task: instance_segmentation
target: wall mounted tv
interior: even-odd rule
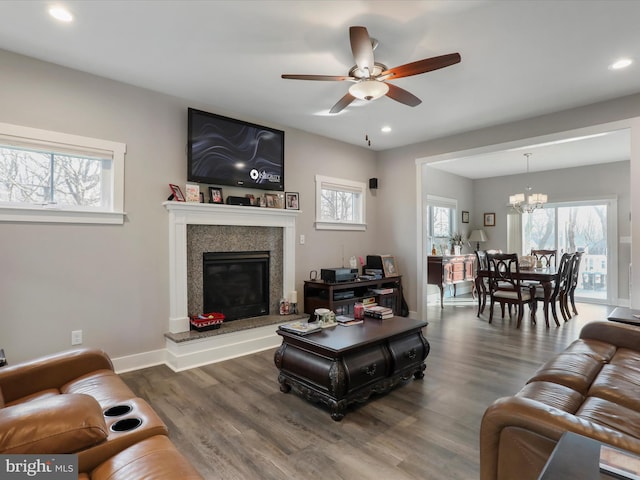
[[[267,190],[284,191],[284,131],[274,129],[226,117],[189,108],[188,113],[188,181],[208,184],[237,186]]]

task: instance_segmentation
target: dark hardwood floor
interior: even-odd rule
[[[429,307],[426,337],[431,345],[424,379],[410,381],[386,395],[378,396],[366,404],[353,407],[341,422],[334,422],[325,408],[310,403],[295,395],[280,393],[272,350],[178,373],[162,365],[121,375],[138,395],[148,400],[168,425],[171,438],[206,479],[449,479],[477,479],[479,475],[479,431],[481,418],[488,405],[499,397],[514,394],[545,360],[577,338],[581,327],[590,321],[605,320],[612,307],[578,304],[579,314],[559,327],[546,328],[540,310],[536,326],[524,320],[521,329],[515,329],[515,321],[494,316],[493,324],[487,323],[488,313],[477,319],[474,304],[461,299],[460,304]]]

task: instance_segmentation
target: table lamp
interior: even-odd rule
[[[476,242],[476,250],[480,250],[480,242],[484,242],[488,240],[488,239],[485,233],[482,229],[477,229],[479,230],[473,230],[470,235],[468,240],[471,242]]]

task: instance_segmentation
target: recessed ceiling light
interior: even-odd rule
[[[71,22],[73,19],[73,15],[66,9],[63,7],[57,6],[49,9],[50,15],[58,20],[65,22]]]
[[[390,126],[384,126],[381,128],[381,132],[386,133],[392,132],[390,131],[392,130]]]
[[[616,70],[625,68],[631,65],[632,64],[632,60],[628,58],[622,58],[611,64],[609,68],[613,70]]]

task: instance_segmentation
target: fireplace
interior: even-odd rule
[[[281,342],[281,337],[276,334],[275,322],[268,325],[253,325],[228,333],[224,333],[225,326],[204,334],[221,332],[225,334],[208,336],[190,330],[188,312],[203,312],[202,297],[202,270],[203,252],[255,251],[270,251],[269,281],[271,293],[270,303],[271,316],[261,317],[280,319],[277,310],[279,297],[295,290],[295,229],[296,217],[302,212],[296,210],[168,201],[163,203],[169,214],[169,332],[165,334],[166,344],[165,362],[174,372],[277,347]],[[201,234],[188,235],[188,230],[198,226],[207,227]],[[188,252],[193,250],[195,245],[200,253],[192,259]],[[230,326],[243,325],[243,321],[229,322]],[[262,239],[265,235],[279,241]],[[189,306],[194,299],[200,304]],[[189,276],[189,272],[200,272]]]
[[[203,309],[205,313],[214,312],[224,313],[226,321],[265,315],[269,314],[269,299],[270,295],[269,276],[270,251],[246,251],[244,252],[203,252]]]
[[[163,203],[169,214],[169,330],[172,335],[190,331],[189,312],[193,314],[204,312],[202,302],[202,253],[216,251],[258,251],[269,250],[271,254],[270,277],[270,314],[277,314],[277,304],[280,297],[295,289],[295,227],[296,217],[302,212],[293,210],[168,201]],[[187,231],[194,227],[214,227],[213,231],[208,229],[188,240]],[[201,253],[191,260],[187,251],[192,251],[195,244]],[[277,245],[272,241],[257,241],[265,235],[279,238]],[[270,337],[275,339],[272,343],[280,339],[271,329]],[[190,276],[189,272],[200,272]],[[262,335],[257,331],[255,337]]]

